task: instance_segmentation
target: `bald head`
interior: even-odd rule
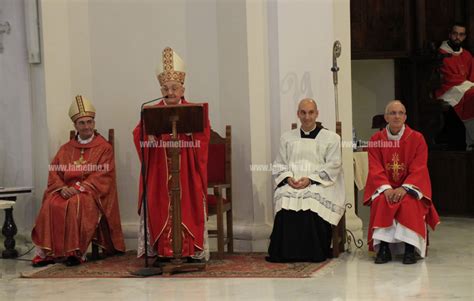
[[[305,98],[301,100],[300,101],[298,107],[298,112],[302,107],[306,107],[309,108],[308,106],[313,106],[315,107],[311,107],[315,110],[317,110],[317,105],[315,101],[313,99],[309,98]]]
[[[301,128],[305,131],[310,131],[315,127],[316,123],[316,117],[317,119],[319,113],[317,109],[317,105],[315,101],[314,100],[309,98],[304,98],[306,99],[303,99],[299,102],[297,115],[300,120],[301,124]]]
[[[402,129],[407,117],[406,112],[405,106],[398,100],[393,100],[388,103],[385,109],[385,113],[384,117],[387,123],[388,123],[389,129],[392,134],[396,134]]]

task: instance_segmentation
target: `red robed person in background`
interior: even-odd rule
[[[431,199],[431,185],[427,165],[427,146],[422,134],[405,125],[406,117],[406,109],[400,101],[390,101],[385,110],[385,119],[388,123],[385,129],[374,134],[369,143],[369,171],[364,196],[364,204],[370,206],[370,220],[368,232],[368,238],[369,250],[378,250],[375,260],[376,264],[386,263],[392,259],[391,253],[404,253],[403,264],[415,264],[417,260],[415,252],[422,257],[426,255],[427,232],[426,223],[433,229],[440,221]]]
[[[36,247],[36,255],[33,260],[33,266],[43,266],[47,264],[61,261],[70,266],[77,265],[84,261],[87,249],[92,240],[99,244],[107,253],[124,252],[125,248],[121,226],[117,194],[116,179],[113,148],[101,135],[94,131],[95,125],[95,110],[90,101],[81,96],[76,96],[69,110],[69,115],[77,132],[76,138],[62,145],[49,167],[48,185],[44,195],[42,206],[36,220],[32,233],[32,240]]]
[[[467,36],[466,29],[466,25],[460,23],[456,23],[450,28],[449,39],[443,42],[439,48],[439,52],[444,55],[443,64],[440,70],[442,77],[442,86],[435,92],[437,98],[442,99],[450,104],[464,124],[466,129],[466,140],[467,150],[474,150],[474,65],[473,58],[470,52],[461,46]]]
[[[182,257],[188,257],[189,262],[208,260],[209,252],[207,247],[206,212],[208,145],[210,134],[210,126],[206,105],[204,109],[204,128],[203,132],[189,134],[179,133],[180,147],[180,179],[182,230]],[[147,171],[147,190],[148,250],[148,254],[152,256],[158,255],[156,263],[169,260],[173,255],[172,241],[173,237],[172,229],[171,194],[170,188],[171,182],[171,154],[166,147],[166,142],[171,140],[171,135],[163,134],[157,137],[145,134],[145,145],[140,145],[141,122],[133,130],[134,142],[141,160],[145,160]],[[170,47],[163,49],[162,62],[158,68],[157,76],[161,87],[162,95],[167,97],[156,106],[188,104],[184,97],[185,70],[183,61]],[[140,184],[139,203],[140,225],[138,241],[138,257],[143,256],[144,250],[143,216],[142,203],[142,178]],[[144,158],[141,158],[141,147],[144,147]]]

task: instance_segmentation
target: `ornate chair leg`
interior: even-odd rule
[[[224,232],[223,219],[223,215],[221,211],[218,211],[217,216],[217,232],[218,238],[217,236],[218,244],[218,255],[219,259],[222,259],[223,258],[224,250]]]
[[[228,211],[227,211],[226,215],[227,231],[227,240],[228,238],[227,251],[229,253],[233,253],[233,226],[232,213],[232,209]]]

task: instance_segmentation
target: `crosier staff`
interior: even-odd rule
[[[338,81],[338,74],[339,68],[337,65],[337,58],[340,57],[341,53],[341,43],[337,40],[336,40],[333,45],[333,64],[331,70],[333,73],[334,94],[335,96],[336,124],[340,121],[339,116],[338,95],[338,87],[337,89]]]

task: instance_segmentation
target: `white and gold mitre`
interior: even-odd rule
[[[166,47],[163,51],[162,56],[162,63],[158,65],[156,72],[157,77],[161,86],[165,83],[169,81],[175,81],[179,82],[184,86],[185,76],[185,65],[183,61],[176,52],[173,51],[170,47]]]
[[[96,110],[90,101],[84,97],[80,95],[77,95],[73,101],[69,109],[69,116],[73,122],[82,117],[90,117],[94,118]]]

